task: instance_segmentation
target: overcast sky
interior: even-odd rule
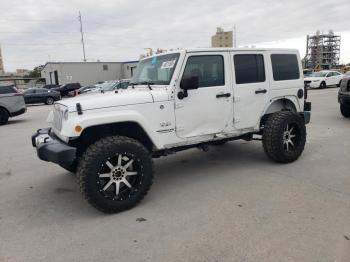
[[[0,40],[6,71],[13,71],[17,68],[31,69],[36,65],[43,64],[48,61],[82,61],[82,54],[79,30],[78,11],[82,13],[86,44],[86,53],[88,61],[118,61],[137,60],[140,54],[145,52],[144,48],[162,48],[209,47],[211,36],[218,26],[231,31],[235,23],[237,27],[237,42],[240,47],[255,45],[257,47],[288,47],[300,49],[301,55],[305,54],[306,35],[314,33],[318,29],[326,33],[330,28],[342,35],[341,50],[341,62],[350,63],[350,0],[329,1],[325,0],[270,0],[266,1],[258,0],[243,1],[227,0],[204,1],[200,0],[151,0],[145,1],[111,0],[105,1],[79,0],[38,0],[34,1],[16,0],[0,0]]]

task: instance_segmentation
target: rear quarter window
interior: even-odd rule
[[[16,93],[16,88],[12,86],[0,86],[0,94],[3,94]]]
[[[297,56],[294,54],[271,54],[271,59],[273,74],[273,78],[275,81],[292,80],[299,79],[300,77],[298,61]]]

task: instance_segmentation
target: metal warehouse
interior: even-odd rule
[[[130,61],[126,62],[47,62],[41,72],[41,76],[46,79],[46,84],[54,84],[61,85],[69,83],[79,83],[83,86],[95,84],[102,81],[124,79],[132,77],[134,73],[138,63],[138,61]]]

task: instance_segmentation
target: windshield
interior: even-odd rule
[[[318,72],[311,74],[310,77],[325,77],[326,76],[328,72]]]
[[[131,84],[143,84],[168,85],[170,82],[177,63],[179,57],[179,53],[173,53],[175,54],[170,54],[152,57],[144,60],[139,63],[136,73],[131,80]]]

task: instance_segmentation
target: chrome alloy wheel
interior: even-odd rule
[[[102,165],[99,174],[98,172],[97,184],[98,184],[100,193],[105,197],[109,199],[116,200],[124,200],[131,197],[132,194],[136,192],[138,187],[142,182],[141,176],[137,175],[140,173],[137,170],[138,165],[131,156],[119,154],[110,158]]]
[[[298,140],[296,127],[292,124],[287,124],[286,128],[284,129],[283,136],[283,141],[284,149],[287,151],[289,151],[293,149],[296,145],[298,141],[295,140]]]

